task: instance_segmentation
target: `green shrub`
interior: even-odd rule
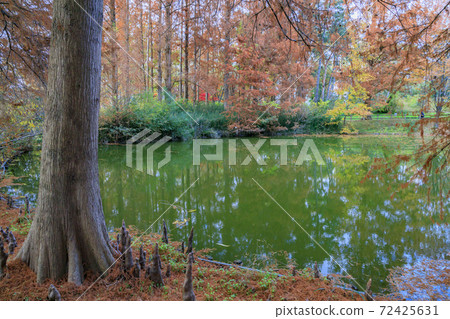
[[[218,103],[196,103],[181,101],[175,101],[169,98],[163,101],[154,100],[149,94],[144,93],[133,96],[129,104],[121,106],[116,109],[111,107],[103,108],[101,112],[99,124],[99,134],[101,142],[118,143],[123,143],[131,137],[144,129],[148,129],[152,132],[158,132],[167,136],[171,136],[173,140],[185,140],[198,137],[216,137],[221,135],[227,128],[228,124],[228,120],[223,113],[223,105]]]
[[[229,133],[228,129],[234,118],[227,117],[222,103],[214,102],[196,102],[181,100],[176,101],[169,97],[162,101],[157,100],[149,93],[143,93],[133,96],[128,104],[115,108],[110,107],[102,108],[99,123],[99,138],[102,143],[124,143],[130,138],[144,129],[148,129],[152,132],[158,132],[170,137],[174,140],[186,140],[194,138],[218,138]],[[273,108],[277,110],[274,114],[266,112],[257,123],[257,127],[266,132],[275,132],[281,130],[298,131],[307,133],[328,132],[339,132],[340,128],[338,124],[332,122],[329,116],[324,115],[328,108],[328,102],[322,102],[309,108],[304,106],[289,110],[278,110],[277,105]]]

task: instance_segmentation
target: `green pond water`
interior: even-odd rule
[[[99,147],[100,184],[106,223],[110,231],[120,226],[123,218],[128,225],[136,225],[141,231],[161,232],[163,218],[169,227],[171,240],[186,242],[191,225],[195,228],[195,249],[213,248],[209,254],[216,260],[224,262],[242,261],[244,266],[263,268],[277,263],[279,268],[294,264],[299,268],[310,267],[317,261],[322,274],[335,273],[346,275],[343,269],[364,287],[368,279],[372,278],[374,291],[380,292],[388,287],[387,276],[392,267],[415,264],[423,258],[444,258],[450,247],[450,228],[443,224],[434,224],[431,219],[439,220],[435,184],[430,183],[431,190],[430,201],[426,199],[427,187],[417,191],[407,187],[391,199],[392,192],[408,179],[402,168],[394,175],[361,182],[375,157],[386,157],[397,151],[399,145],[402,152],[413,152],[417,142],[410,138],[369,136],[345,138],[335,137],[312,137],[326,165],[319,165],[314,159],[299,166],[294,165],[306,137],[291,137],[298,140],[298,146],[288,146],[288,165],[281,165],[280,147],[270,145],[268,139],[259,152],[267,165],[261,167],[254,159],[247,165],[240,165],[249,153],[241,141],[237,139],[237,165],[230,165],[229,150],[230,140],[223,140],[224,160],[207,161],[203,156],[199,165],[193,165],[192,142],[174,142],[159,148],[155,154],[155,159],[162,160],[166,146],[171,146],[171,161],[152,176],[126,166],[126,147],[114,145]],[[24,184],[8,190],[19,196],[27,194],[35,203],[39,180],[39,152],[34,152],[21,158],[11,166],[10,172],[16,176],[24,176],[17,181]],[[202,153],[214,153],[215,147],[202,147]],[[258,140],[250,138],[253,145]],[[163,217],[156,221],[164,213]]]

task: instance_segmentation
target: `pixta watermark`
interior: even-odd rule
[[[254,160],[257,164],[262,166],[267,165],[265,158],[260,153],[261,149],[266,143],[278,149],[279,159],[281,166],[292,165],[298,166],[313,160],[319,165],[324,165],[325,163],[317,147],[312,139],[306,139],[301,146],[301,149],[297,139],[265,138],[251,140],[247,139],[227,139],[225,144],[223,139],[194,139],[192,145],[192,165],[199,165],[203,161],[223,161],[227,158],[227,164],[231,166],[239,165],[244,166],[248,165]],[[134,147],[136,147],[136,169],[144,173],[144,157],[146,157],[146,173],[150,175],[154,175],[156,170],[161,168],[171,161],[171,145],[166,146],[163,159],[155,163],[154,156],[154,152],[161,147],[172,138],[157,132],[151,134],[150,130],[146,129],[127,140],[126,159],[126,163],[128,167],[134,167],[133,162]],[[243,146],[247,155],[242,161],[238,161],[237,156],[238,147]],[[289,153],[288,150],[289,146],[300,150],[294,160],[288,158]],[[228,152],[224,152],[225,148]]]

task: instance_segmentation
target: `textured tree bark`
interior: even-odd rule
[[[37,279],[40,284],[47,278],[57,280],[67,275],[68,281],[77,284],[82,284],[84,271],[90,270],[99,273],[105,271],[114,261],[113,252],[106,229],[100,193],[98,173],[98,120],[100,93],[101,55],[101,33],[103,0],[77,0],[89,16],[72,0],[55,0],[53,7],[53,21],[50,51],[47,100],[45,108],[45,118],[41,160],[40,181],[37,210],[28,236],[18,256],[37,273]]]

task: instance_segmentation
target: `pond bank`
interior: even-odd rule
[[[357,292],[336,287],[334,279],[323,277],[319,279],[315,278],[311,269],[297,270],[294,276],[291,270],[286,269],[275,272],[266,272],[262,273],[236,267],[229,267],[204,261],[199,258],[195,263],[193,269],[193,287],[198,300],[352,300],[363,300],[362,296]],[[165,279],[165,287],[154,287],[149,279],[141,277],[140,278],[118,279],[119,267],[113,267],[109,275],[100,280],[84,294],[82,300],[181,300],[186,262],[186,256],[178,250],[180,243],[174,242],[167,244],[161,242],[161,236],[157,234],[140,235],[137,230],[131,227],[130,231],[135,240],[133,248],[133,255],[137,258],[140,244],[148,252],[152,251],[154,243],[159,242],[163,274],[171,264],[171,276]],[[0,300],[45,300],[49,285],[53,284],[60,292],[63,300],[77,300],[96,279],[94,274],[87,274],[84,283],[78,287],[63,280],[56,282],[48,279],[44,284],[37,284],[35,274],[22,262],[9,257],[7,265],[7,276],[0,281]],[[12,258],[16,255],[25,239],[31,223],[27,216],[19,215],[19,208],[8,208],[4,200],[0,200],[0,226],[9,227],[16,237],[18,246]],[[197,257],[205,256],[207,251],[194,252]],[[377,300],[386,300],[390,298],[378,295]]]

